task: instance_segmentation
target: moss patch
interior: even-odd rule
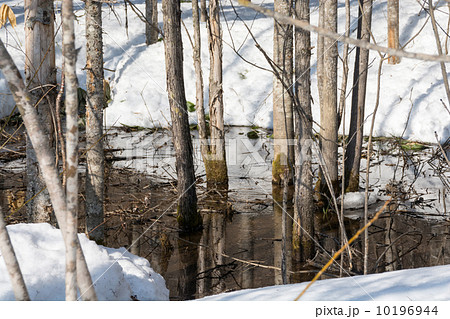
[[[204,162],[207,180],[208,185],[209,184],[216,185],[228,185],[228,177],[226,161],[206,160]]]
[[[282,164],[282,155],[284,154],[278,154],[275,158],[272,163],[272,183],[275,184],[281,185],[283,183],[285,171],[288,166],[284,164]],[[289,175],[291,179],[292,173],[290,167],[289,169]],[[289,181],[290,185],[292,181]],[[286,162],[286,160],[283,161]]]

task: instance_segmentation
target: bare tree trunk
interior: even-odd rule
[[[322,98],[320,102],[321,109],[320,116],[320,122],[321,128],[320,132],[321,138],[321,149],[327,172],[329,175],[331,183],[334,188],[337,186],[338,174],[338,150],[337,103],[337,57],[338,55],[337,42],[331,38],[325,37],[323,40],[323,67]],[[323,24],[324,28],[333,32],[337,32],[337,0],[324,1],[323,8]],[[323,186],[327,184],[322,181]]]
[[[351,117],[349,133],[349,142],[346,150],[345,177],[345,185],[346,191],[353,192],[359,190],[359,180],[360,162],[363,139],[364,117],[365,100],[366,94],[367,74],[369,55],[369,50],[358,48],[356,50],[355,66],[354,70],[351,113]],[[359,0],[360,6],[359,10],[358,33],[358,38],[366,41],[370,41],[370,34],[372,11],[372,0]]]
[[[5,77],[20,113],[28,133],[31,142],[35,150],[40,169],[49,193],[58,223],[61,229],[65,243],[68,240],[66,223],[67,209],[64,193],[55,164],[55,157],[52,153],[48,141],[48,137],[42,128],[39,116],[36,110],[30,102],[31,100],[20,74],[12,59],[1,40],[0,41],[0,69]],[[76,240],[77,254],[77,280],[83,300],[97,300],[95,292],[89,272],[79,241],[77,236]]]
[[[2,214],[2,209],[0,206],[0,252],[2,256],[9,274],[11,282],[15,297],[17,301],[29,301],[30,299],[23,277],[22,273],[19,266],[10,238],[7,231],[3,213]]]
[[[193,19],[194,35],[194,43],[193,52],[194,66],[196,77],[196,109],[197,115],[199,136],[201,143],[201,152],[203,160],[206,164],[208,157],[209,147],[208,149],[207,133],[205,116],[204,105],[203,82],[203,78],[201,60],[201,37],[200,28],[199,13],[198,0],[192,0]]]
[[[388,47],[390,48],[399,49],[399,0],[387,0],[387,9],[388,31]],[[400,62],[400,58],[396,56],[389,56],[388,63],[391,64],[396,64]]]
[[[349,44],[344,42],[342,61],[343,66],[341,88],[340,96],[339,100],[338,123],[338,127],[339,129],[342,120],[343,115],[346,104],[346,98],[348,78],[349,68],[348,60],[349,54]],[[350,0],[345,0],[346,17],[345,30],[345,36],[349,37],[350,33],[351,24],[350,4]]]
[[[56,99],[56,75],[55,60],[54,37],[54,21],[53,0],[26,0],[24,5],[25,7],[25,49],[26,53],[25,66],[25,75],[27,86],[30,91],[31,103],[37,106],[38,113],[46,135],[49,137],[48,144],[54,157],[55,155],[55,126],[52,118],[52,114]],[[42,175],[40,171],[35,152],[28,137],[27,142],[27,200],[30,200],[27,205],[27,210],[28,220],[32,222],[50,222],[52,211],[48,192],[45,188]]]
[[[318,88],[319,102],[322,103],[323,99],[323,67],[324,45],[324,37],[319,34],[317,36],[317,76]],[[318,26],[321,28],[325,27],[324,26],[324,0],[319,0],[319,17]]]
[[[434,13],[434,9],[432,0],[429,0],[429,6],[430,14],[432,22],[433,31],[435,35],[435,39],[438,52],[439,55],[443,55],[443,53],[442,46],[440,41],[439,34],[435,17]],[[447,73],[445,64],[446,63],[442,62],[440,64],[441,68],[441,72],[443,77],[444,86],[446,91],[446,93],[448,100],[449,106],[450,104],[450,91]]]
[[[278,184],[282,185],[285,175],[290,181],[292,178],[291,168],[293,164],[294,146],[291,142],[294,137],[293,117],[292,106],[292,100],[287,90],[292,90],[293,56],[293,35],[292,26],[288,24],[281,24],[275,20],[274,25],[273,56],[273,60],[281,76],[282,82],[275,75],[273,78],[273,123],[274,145],[274,159],[272,165],[272,182]],[[291,0],[274,0],[274,11],[288,16],[292,16],[293,9]],[[289,175],[284,174],[287,167],[289,170]]]
[[[86,108],[86,149],[88,150],[86,154],[86,229],[90,238],[100,243],[104,240],[103,214],[104,184],[104,164],[103,143],[102,139],[103,131],[103,108],[104,104],[103,81],[103,55],[101,3],[93,0],[87,0],[85,5],[86,11],[86,59],[87,81],[86,85],[87,89]]]
[[[302,110],[295,112],[296,127],[295,164],[295,174],[294,214],[293,235],[293,241],[294,249],[300,249],[300,258],[305,260],[314,256],[314,214],[313,191],[312,154],[312,122],[310,69],[311,47],[310,32],[297,28],[295,28],[295,76],[296,80],[295,87],[295,92]],[[296,0],[296,17],[297,19],[309,22],[310,18],[309,0]]]
[[[201,22],[206,22],[208,19],[207,8],[206,4],[206,0],[200,0],[201,12]]]
[[[223,119],[223,91],[222,68],[222,34],[220,25],[219,8],[219,4],[218,0],[211,0],[209,3],[209,21],[208,25],[209,37],[210,69],[209,84],[209,101],[210,123],[211,142],[207,161],[205,163],[205,167],[207,178],[207,182],[212,185],[216,185],[222,188],[228,188],[228,177],[226,161],[225,146],[224,117]]]
[[[77,301],[76,264],[76,255],[77,251],[76,243],[77,239],[78,197],[78,100],[77,95],[78,83],[76,73],[76,59],[75,42],[74,23],[73,4],[72,0],[65,0],[62,4],[62,18],[64,57],[65,89],[66,131],[66,152],[67,156],[66,160],[66,197],[67,213],[66,222],[67,226],[66,255],[66,300]]]
[[[146,16],[146,20],[150,22],[151,24],[150,26],[147,22],[145,25],[146,44],[149,45],[156,43],[158,40],[158,17],[157,4],[157,0],[146,0],[145,4],[146,6],[146,11],[145,9]]]
[[[202,220],[201,216],[197,210],[197,201],[193,160],[193,151],[188,119],[185,95],[183,71],[183,52],[181,32],[181,17],[180,4],[179,0],[163,0],[164,36],[166,72],[166,79],[168,95],[171,113],[173,141],[176,154],[176,167],[178,179],[178,194],[179,198],[177,212],[177,218],[180,228],[184,231],[195,231],[202,227]]]

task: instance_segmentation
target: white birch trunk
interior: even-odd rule
[[[54,38],[54,21],[53,0],[25,0],[24,4],[25,14],[25,75],[27,87],[30,91],[31,104],[35,105],[38,103],[37,109],[44,133],[48,136],[47,142],[53,156],[55,156],[55,134],[54,117],[52,113],[55,106],[56,98],[56,78]],[[51,222],[52,211],[48,191],[44,189],[45,185],[37,160],[36,155],[28,137],[27,140],[27,202],[27,213],[29,222]],[[48,86],[42,86],[47,84],[54,85],[54,87]]]
[[[22,273],[19,266],[9,235],[7,231],[3,213],[0,206],[0,252],[2,256],[9,274],[14,294],[17,301],[29,301],[30,299],[23,277]]]
[[[292,100],[287,90],[292,90],[293,56],[293,30],[291,25],[287,24],[281,24],[275,20],[274,25],[273,60],[281,76],[282,82],[275,75],[273,79],[273,123],[274,145],[274,159],[272,165],[272,182],[278,184],[282,185],[286,176],[291,182],[292,176],[291,168],[293,164],[294,152],[294,146],[291,142],[294,137],[294,133]],[[274,7],[275,11],[287,16],[292,16],[293,11],[290,0],[275,0]],[[285,174],[287,168],[289,173]]]
[[[48,137],[44,132],[41,127],[40,119],[36,110],[30,102],[31,101],[19,71],[15,65],[12,59],[1,40],[0,41],[0,69],[5,77],[19,110],[33,147],[36,151],[36,156],[49,193],[53,208],[65,242],[68,241],[66,220],[67,212],[67,207],[63,189],[58,172],[55,166],[55,158],[51,152],[48,141]],[[89,271],[77,236],[76,240],[77,254],[77,280],[83,300],[98,300],[95,293]]]
[[[209,42],[210,64],[209,91],[209,103],[211,139],[209,157],[205,163],[207,182],[212,185],[220,186],[222,188],[228,188],[228,177],[226,161],[224,124],[223,111],[223,90],[222,67],[222,33],[220,25],[219,3],[218,0],[211,0],[209,3]]]
[[[90,238],[101,244],[104,239],[104,228],[103,224],[104,216],[103,206],[104,192],[104,163],[103,142],[102,138],[103,134],[103,108],[104,104],[103,77],[103,52],[102,29],[102,4],[93,0],[87,0],[85,5],[86,11],[86,61],[87,81],[86,86],[87,90],[86,107],[86,147],[87,151],[86,156],[86,229]]]
[[[66,130],[66,197],[67,213],[66,222],[67,226],[66,255],[66,300],[77,300],[76,269],[76,253],[78,205],[78,105],[77,91],[78,83],[76,73],[76,59],[75,42],[74,23],[73,4],[72,0],[64,0],[62,4],[62,18],[64,57],[65,89]]]

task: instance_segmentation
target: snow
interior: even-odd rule
[[[343,200],[344,209],[355,209],[364,207],[365,199],[365,192],[349,192],[344,195],[344,202]],[[372,205],[373,204],[377,201],[378,197],[377,195],[377,191],[373,191],[368,193],[368,205]],[[340,197],[337,199],[341,202],[342,202],[342,198]]]
[[[301,299],[305,301],[322,300],[371,301],[369,300],[384,301],[450,300],[450,265],[396,271],[379,274],[316,281]],[[140,300],[168,300],[168,291],[163,278],[152,270],[147,260],[128,253],[124,248],[114,249],[100,246],[87,239],[83,233],[78,235],[92,276],[97,294],[100,300],[130,300],[131,295]],[[64,245],[60,231],[47,224],[19,224],[7,226],[28,289],[32,300],[64,300]],[[206,297],[199,300],[206,301],[225,300],[229,301],[272,300],[276,301],[293,300],[309,283],[303,283],[243,290]],[[10,284],[8,275],[2,258],[0,258],[0,300],[15,300]]]
[[[438,301],[450,299],[450,265],[394,271],[385,273],[316,281],[299,300],[306,301],[400,301]],[[274,286],[255,289],[243,290],[206,297],[198,300],[205,301],[262,301],[266,300],[279,301],[293,300],[301,293],[308,283],[304,283]]]
[[[105,78],[110,80],[113,94],[112,101],[105,111],[105,124],[118,126],[122,124],[149,127],[169,126],[170,118],[165,79],[164,47],[162,41],[147,47],[144,38],[144,24],[132,11],[128,9],[128,33],[125,28],[125,12],[123,3],[114,4],[114,13],[105,4],[103,11]],[[272,73],[261,68],[270,69],[268,64],[245,27],[244,22],[253,33],[260,46],[271,56],[273,31],[273,20],[233,2],[239,17],[238,19],[230,1],[222,0],[222,23],[224,42],[223,51],[225,122],[230,125],[256,125],[268,128],[272,127]],[[381,80],[381,99],[374,130],[375,136],[402,136],[409,139],[436,143],[435,130],[442,142],[450,135],[450,116],[440,100],[447,101],[439,63],[407,59],[403,59],[399,65],[384,64]],[[404,49],[409,51],[436,54],[437,50],[431,24],[419,3],[414,0],[405,0],[400,2],[400,40],[401,46],[415,36],[426,22],[425,28]],[[23,1],[15,0],[1,1],[10,5],[17,16],[18,25],[13,31],[11,26],[0,30],[0,38],[9,45],[8,50],[22,71],[24,67]],[[371,52],[366,103],[366,119],[365,134],[369,133],[370,123],[376,99],[377,71],[380,58],[377,52]],[[75,1],[77,46],[83,48],[79,51],[77,68],[80,86],[85,87],[84,16],[82,1]],[[183,27],[184,73],[187,100],[195,103],[195,79],[192,58],[192,48],[185,29]],[[386,1],[373,1],[373,34],[378,44],[386,47],[387,37]],[[208,84],[209,64],[206,25],[202,22],[202,60],[206,101],[208,96]],[[0,116],[8,115],[14,104],[3,78],[0,74]],[[314,47],[311,66],[313,109],[314,118],[319,119],[317,83],[315,61],[317,54]],[[181,3],[182,17],[192,39],[193,33],[190,3]],[[356,37],[357,2],[351,1],[351,36]],[[436,18],[439,24],[446,25],[448,16],[444,2],[436,12]],[[338,8],[339,20],[339,31],[344,33],[345,9],[343,5]],[[311,5],[311,23],[317,25],[318,15],[317,2],[313,1]],[[273,9],[273,1],[255,0],[268,8]],[[139,9],[144,12],[144,0],[133,1]],[[57,66],[61,60],[61,48],[57,45]],[[162,16],[161,3],[158,4],[160,26],[162,29]],[[190,114],[190,122],[196,123],[195,112]],[[254,65],[245,62],[234,52],[236,51]],[[316,44],[316,35],[312,33],[312,46]],[[55,40],[60,44],[61,36],[59,32]],[[54,1],[59,8],[61,2]],[[57,13],[57,24],[61,18]],[[353,54],[349,63],[353,64]],[[340,65],[339,82],[342,70]],[[348,90],[352,87],[349,80]],[[342,52],[342,43],[338,47]]]
[[[128,33],[125,29],[125,14],[123,3],[113,4],[115,14],[105,5],[103,9],[105,77],[111,82],[112,101],[105,111],[105,126],[135,125],[149,127],[167,127],[170,121],[165,80],[164,47],[162,41],[147,47],[144,43],[144,24],[132,11],[128,9]],[[440,100],[447,101],[439,63],[404,59],[397,65],[384,64],[381,79],[381,98],[374,131],[376,136],[402,136],[409,139],[435,143],[435,131],[443,142],[450,134],[450,116]],[[250,65],[237,56],[233,48],[255,65],[268,69],[268,64],[255,44],[241,20],[237,18],[229,1],[222,0],[223,14],[226,19],[222,19],[224,42],[224,84],[225,122],[229,125],[256,125],[267,128],[272,128],[272,75],[269,71]],[[450,300],[450,266],[432,267],[348,278],[325,280],[315,283],[302,299],[309,300]],[[132,295],[141,300],[168,300],[168,293],[163,278],[152,270],[147,260],[130,254],[123,248],[117,250],[96,245],[83,235],[79,235],[100,300],[129,300]],[[59,231],[46,224],[22,225],[8,226],[32,300],[64,300],[64,247]],[[15,29],[8,25],[0,30],[0,36],[22,73],[24,69],[24,27],[23,0],[3,0],[16,14],[18,25]],[[203,300],[293,300],[307,283],[241,291],[204,298]],[[402,45],[417,34],[427,20],[427,15],[416,0],[400,1],[400,41]],[[252,31],[261,47],[271,56],[273,31],[273,20],[233,3],[239,15]],[[76,46],[81,49],[78,55],[77,69],[80,86],[85,87],[84,3],[78,0],[75,3],[76,17]],[[368,134],[376,99],[378,65],[380,58],[376,52],[371,52],[366,103],[366,119],[365,134]],[[192,58],[192,49],[186,32],[183,28],[184,72],[187,101],[195,102],[195,79]],[[386,1],[373,1],[373,34],[379,45],[386,46],[387,38]],[[436,54],[436,46],[431,25],[429,20],[423,30],[404,48],[409,51]],[[7,116],[15,105],[2,74],[0,75],[0,117]],[[206,100],[207,101],[209,65],[206,26],[202,22],[202,58]],[[313,115],[316,120],[320,119],[315,60],[318,53],[313,49],[311,72],[312,80]],[[0,261],[0,300],[14,299],[3,261]],[[182,17],[189,33],[193,35],[190,3],[182,3]],[[346,195],[344,206],[360,207],[362,193]],[[444,1],[436,12],[437,22],[443,26],[447,25],[448,16]],[[351,36],[356,37],[357,1],[351,1]],[[56,35],[58,79],[60,75],[61,55],[61,32]],[[416,184],[421,187],[431,187],[440,182],[435,178],[421,179]],[[345,10],[343,4],[339,8],[339,32],[344,32]],[[317,1],[312,1],[311,23],[317,25],[318,16]],[[268,8],[273,9],[273,1],[253,0]],[[144,0],[132,1],[144,13]],[[385,170],[379,174],[387,180],[394,174]],[[162,24],[161,1],[158,5],[160,28]],[[191,124],[196,122],[195,112],[190,114]],[[312,33],[312,46],[316,44],[316,35]],[[57,13],[57,26],[61,18]],[[349,123],[349,111],[345,123]],[[54,3],[60,8],[60,1]]]
[[[125,248],[115,249],[105,247],[98,245],[93,241],[88,240],[84,234],[79,234],[79,238],[94,284],[95,289],[99,300],[131,300],[131,296],[135,296],[139,300],[168,300],[169,292],[165,285],[165,280],[151,268],[147,260],[129,253]],[[6,226],[8,230],[31,300],[65,300],[65,250],[61,231],[48,224],[20,224]],[[15,300],[7,271],[3,259],[0,254],[0,300]]]

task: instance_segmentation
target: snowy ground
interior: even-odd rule
[[[167,96],[165,88],[164,49],[162,41],[148,47],[144,43],[144,23],[128,8],[128,34],[125,28],[125,13],[123,2],[113,5],[114,12],[105,4],[103,13],[105,68],[105,78],[110,79],[113,92],[113,100],[105,112],[107,126],[112,125],[167,126],[170,121]],[[236,7],[236,13],[228,0],[222,0],[222,22],[224,41],[224,94],[226,123],[234,125],[258,125],[264,127],[272,127],[272,77],[270,72],[260,69],[245,62],[237,56],[234,50],[259,67],[268,68],[268,64],[255,45],[244,24],[248,26],[263,49],[271,56],[273,25],[273,20],[256,13],[233,2]],[[382,92],[375,127],[375,136],[402,136],[415,140],[435,142],[435,130],[442,141],[450,135],[450,115],[439,100],[447,101],[439,64],[417,60],[403,59],[399,65],[384,65],[381,81]],[[437,54],[436,46],[430,21],[427,14],[416,0],[406,0],[400,2],[400,42],[403,46],[426,24],[421,32],[404,48],[409,51]],[[14,31],[10,25],[0,31],[0,38],[6,43],[19,68],[23,70],[24,58],[23,1],[15,0],[1,1],[11,6],[17,17],[18,25]],[[184,71],[187,100],[195,103],[195,80],[192,62],[192,49],[185,29],[183,29]],[[386,46],[386,1],[375,0],[373,7],[373,34],[378,44]],[[370,123],[376,96],[376,76],[379,59],[378,53],[371,51],[366,106],[367,123]],[[84,19],[83,2],[75,0],[77,43],[77,47],[84,47]],[[0,75],[0,116],[8,114],[13,104],[12,97],[8,93],[4,79]],[[206,96],[208,91],[207,81],[209,72],[206,25],[202,23],[202,56]],[[313,112],[315,118],[319,119],[318,101],[315,60],[317,55],[314,48],[311,71],[312,79]],[[192,38],[191,3],[182,3],[182,18]],[[78,75],[81,87],[85,87],[85,53],[83,48],[78,55]],[[443,1],[436,13],[438,23],[445,28],[448,17],[447,9]],[[357,1],[351,1],[352,14],[351,35],[356,36]],[[343,1],[339,7],[339,31],[344,33],[345,11]],[[312,0],[311,23],[317,24],[318,2]],[[61,64],[60,50],[61,32],[57,36],[57,65]],[[273,2],[257,0],[254,3],[262,3],[265,7],[273,8]],[[144,0],[135,0],[137,7],[144,12]],[[161,3],[158,3],[159,19],[162,28]],[[196,122],[196,114],[191,112],[191,121]],[[316,44],[316,35],[312,34],[312,46]],[[365,129],[367,134],[370,126],[366,125]],[[59,8],[61,2],[54,1]],[[57,13],[58,26],[60,20]]]
[[[124,5],[120,3],[113,6],[115,12],[104,5],[104,21],[105,77],[110,80],[113,91],[112,102],[105,111],[107,125],[167,126],[170,119],[165,88],[164,49],[162,41],[148,47],[144,43],[144,23],[128,8],[128,36],[125,27]],[[272,78],[271,73],[247,64],[236,55],[232,47],[252,62],[264,68],[269,67],[245,28],[245,21],[260,44],[271,56],[273,21],[248,9],[237,6],[236,9],[243,21],[238,19],[229,1],[222,0],[223,12],[226,19],[222,19],[224,42],[224,82],[225,122],[231,125],[257,125],[270,128],[272,124]],[[384,65],[381,83],[382,91],[375,127],[375,136],[399,136],[420,141],[435,142],[434,131],[442,141],[450,136],[450,116],[439,100],[447,101],[438,63],[404,59],[398,66]],[[450,269],[447,265],[358,277],[317,282],[304,297],[305,300],[388,300],[450,300],[449,276]],[[98,295],[107,300],[129,299],[132,294],[139,299],[168,299],[168,294],[159,275],[154,274],[146,261],[120,250],[99,247],[80,235],[94,278],[98,278]],[[63,245],[58,231],[42,224],[34,230],[23,225],[9,227],[18,248],[19,257],[33,299],[63,299]],[[0,29],[0,36],[22,72],[24,67],[24,29],[23,0],[4,0],[0,2],[11,6],[17,17],[18,26],[14,29],[10,26]],[[427,15],[416,0],[405,0],[400,2],[400,41],[403,45],[418,32],[427,20]],[[210,298],[250,300],[291,300],[302,290],[303,284],[269,287],[248,291],[242,291]],[[85,87],[84,18],[83,1],[76,1],[76,16],[77,47],[81,47],[77,67],[80,86]],[[183,30],[186,92],[188,101],[195,102],[195,89],[192,50],[185,30]],[[429,20],[421,33],[404,48],[409,51],[436,54],[436,45]],[[378,44],[386,46],[386,1],[375,0],[374,4],[373,33]],[[367,124],[371,121],[376,95],[376,76],[379,58],[377,53],[371,52],[366,106]],[[14,104],[4,79],[0,73],[0,116],[8,115]],[[3,264],[0,264],[0,300],[13,299]],[[205,24],[202,24],[202,52],[204,77],[207,82],[209,70]],[[313,108],[314,118],[319,118],[316,72],[315,63],[311,69],[314,104]],[[183,21],[192,36],[191,3],[182,3]],[[448,18],[447,9],[444,2],[436,13],[439,24],[445,28]],[[357,2],[352,0],[352,36],[356,35]],[[339,31],[344,32],[344,5],[339,5]],[[317,1],[312,1],[311,23],[317,24]],[[61,33],[57,34],[57,66],[61,61]],[[105,275],[99,276],[123,253],[121,258]],[[425,179],[419,181],[424,188],[435,180]],[[144,0],[136,0],[137,6],[144,12]],[[263,1],[264,7],[273,8],[273,1]],[[159,21],[162,28],[161,2],[159,3]],[[195,123],[196,113],[190,113],[191,122]],[[316,36],[312,35],[312,45],[316,44]],[[58,27],[61,20],[57,14]],[[366,125],[366,134],[371,125]],[[379,175],[392,176],[384,172]],[[313,62],[317,55],[314,51]]]
[[[300,299],[304,301],[317,301],[321,300],[334,301],[426,301],[450,300],[450,265],[396,271],[378,274],[345,278],[323,280],[314,283]],[[303,290],[307,286],[308,282],[303,283],[268,287],[255,289],[243,290],[206,297],[198,300],[211,301],[225,300],[230,301],[261,301],[266,300],[283,301],[294,300]]]
[[[168,300],[169,292],[166,287],[164,279],[152,269],[146,259],[131,254],[123,248],[115,249],[99,246],[95,242],[88,240],[84,234],[80,234],[79,238],[94,284],[95,289],[99,300],[131,300],[131,295],[140,300]],[[65,300],[65,250],[61,231],[48,224],[19,224],[7,226],[31,300]],[[0,300],[15,300],[4,261],[0,253]]]

